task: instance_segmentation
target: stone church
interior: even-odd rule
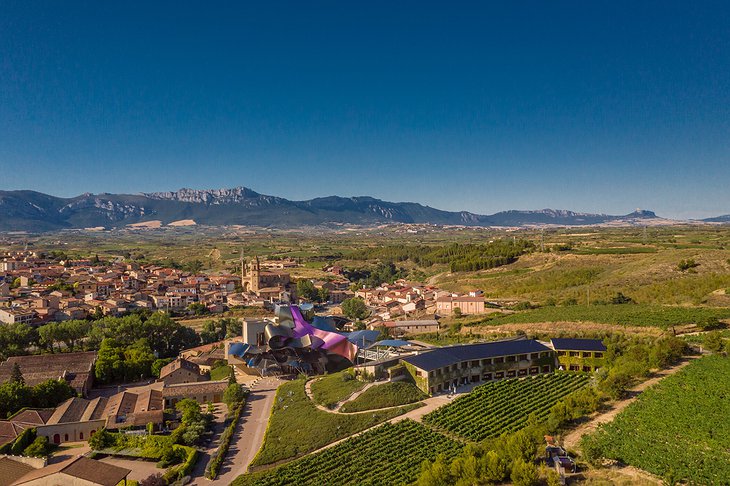
[[[251,293],[266,300],[287,302],[292,300],[294,290],[289,273],[278,271],[266,270],[262,271],[259,259],[257,257],[252,261],[242,265],[242,286],[244,293]]]

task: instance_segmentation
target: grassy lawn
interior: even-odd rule
[[[231,370],[231,366],[227,365],[228,366],[222,366],[211,370],[211,381],[218,381],[226,379],[230,376]]]
[[[413,409],[417,405],[411,405],[386,411],[349,415],[329,413],[317,409],[313,402],[305,394],[305,380],[299,379],[282,385],[278,390],[263,445],[253,462],[253,466],[269,464],[286,459],[294,458],[340,439],[344,438]]]
[[[313,397],[318,404],[331,408],[337,403],[345,399],[365,386],[364,382],[354,379],[353,375],[347,370],[341,372],[330,374],[314,381],[311,386]]]
[[[413,384],[405,382],[392,382],[374,386],[366,390],[354,400],[345,404],[341,407],[340,411],[344,413],[364,411],[409,404],[425,399],[427,396]]]
[[[550,306],[506,315],[496,315],[471,325],[497,325],[517,323],[570,322],[590,322],[631,326],[651,326],[665,329],[675,325],[694,324],[700,320],[715,317],[719,319],[725,319],[730,318],[730,308],[692,307],[665,306],[634,304],[625,304],[621,305],[602,305]]]

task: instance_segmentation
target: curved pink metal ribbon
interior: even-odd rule
[[[354,362],[359,348],[354,344],[347,340],[346,336],[336,333],[317,329],[305,320],[297,306],[291,306],[290,308],[294,324],[293,334],[295,338],[300,338],[306,335],[310,335],[315,337],[322,342],[315,347],[315,343],[311,346],[316,349],[321,348],[326,350],[331,353],[337,354],[353,362]]]

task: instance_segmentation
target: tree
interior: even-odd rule
[[[151,375],[151,366],[155,360],[154,354],[146,338],[142,338],[134,343],[132,346],[127,347],[123,353],[124,357],[123,367],[125,380],[131,380]]]
[[[10,380],[11,382],[15,383],[19,383],[23,385],[25,384],[25,381],[20,368],[19,363],[15,362],[11,371]]]
[[[114,436],[104,428],[103,428],[88,439],[89,446],[93,450],[102,450],[112,446],[115,442]]]
[[[453,315],[455,318],[459,318],[463,315],[461,310],[460,307],[455,307],[453,310]]]
[[[45,457],[49,454],[48,440],[45,436],[39,436],[23,451],[23,455],[29,457]]]
[[[349,318],[358,320],[363,319],[369,315],[369,311],[363,299],[359,298],[351,298],[343,301],[341,306],[343,311],[344,315]]]
[[[33,400],[33,406],[40,408],[49,408],[54,407],[66,400],[77,395],[76,391],[72,388],[66,380],[62,379],[57,380],[49,379],[34,386],[32,390]]]
[[[584,435],[580,441],[580,447],[583,453],[583,457],[589,464],[596,465],[600,462],[604,453],[601,444],[605,435],[605,431],[602,429],[598,429],[595,433]]]
[[[199,302],[195,302],[188,305],[187,309],[195,315],[198,316],[206,314],[210,313],[209,312],[208,308],[203,304]]]
[[[678,263],[677,267],[679,271],[684,272],[691,269],[698,267],[700,265],[693,259],[683,259]]]
[[[502,482],[507,478],[508,472],[508,466],[507,462],[504,458],[500,457],[498,453],[494,451],[489,451],[483,456],[481,461],[482,465],[482,473],[481,475],[483,479],[491,483],[498,483]]]
[[[534,459],[536,452],[536,445],[525,431],[521,430],[508,437],[507,442],[507,450],[511,457],[521,459],[526,462]]]
[[[723,328],[724,324],[720,322],[717,317],[708,317],[703,319],[698,320],[696,324],[699,329],[706,331]]]
[[[105,338],[102,342],[97,355],[97,359],[95,365],[95,378],[104,383],[107,383],[122,379],[124,376],[124,359],[123,348],[119,346],[115,340],[111,338]]]
[[[237,407],[240,403],[244,401],[246,395],[245,391],[241,385],[236,383],[231,383],[227,388],[224,393],[223,397],[223,401],[227,406],[229,411]]]
[[[0,385],[0,417],[5,417],[21,409],[21,408],[29,406],[32,402],[32,390],[23,384],[23,383],[11,381]]]
[[[175,405],[176,410],[181,413],[181,422],[185,424],[189,424],[200,420],[202,417],[200,406],[195,400],[189,398],[185,398],[179,402]]]
[[[426,461],[422,462],[421,471],[417,483],[418,486],[448,486],[453,484],[454,482],[451,477],[449,468],[445,457],[443,454],[439,454],[433,463]]]
[[[4,358],[15,355],[26,354],[29,347],[34,346],[38,346],[38,335],[37,330],[26,324],[15,323],[17,324],[5,324],[0,326],[0,356]]]
[[[704,339],[704,346],[710,351],[714,353],[718,353],[722,351],[724,346],[724,339],[719,331],[712,331],[707,334]]]
[[[615,305],[635,303],[633,299],[624,295],[623,293],[619,292],[615,295],[615,296],[611,298],[611,304],[617,304]]]
[[[512,483],[516,486],[536,486],[539,482],[539,475],[536,466],[532,463],[528,463],[521,459],[517,459],[513,462],[510,477]]]
[[[58,343],[63,343],[68,350],[72,351],[78,348],[81,348],[80,343],[89,335],[91,328],[91,323],[84,320],[71,320],[63,322],[47,324],[38,328],[38,332],[40,340],[40,344],[51,352],[54,352],[54,345],[58,346],[59,353],[62,350]]]
[[[194,330],[175,321],[167,313],[161,312],[155,312],[145,323],[145,329],[148,334],[139,337],[148,337],[150,346],[159,357],[168,357],[177,356],[182,349],[187,349],[200,345],[200,340],[198,335]]]
[[[309,301],[318,301],[320,296],[318,289],[314,285],[312,281],[307,279],[301,279],[297,281],[296,289],[297,287],[297,296],[302,299]]]
[[[156,359],[152,364],[150,370],[151,376],[159,378],[160,376],[161,370],[164,366],[168,364],[174,360],[174,358],[164,358],[160,359]]]
[[[222,320],[226,321],[226,327],[225,338],[228,339],[241,336],[242,334],[242,322],[240,319],[233,318],[223,319]]]
[[[321,289],[318,289],[317,301],[320,302],[328,302],[330,293],[328,289],[324,288],[319,288]]]

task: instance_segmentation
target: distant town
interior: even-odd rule
[[[138,309],[170,312],[176,315],[219,314],[236,307],[255,307],[272,310],[274,303],[297,302],[297,286],[287,270],[299,266],[295,260],[271,260],[242,262],[240,274],[212,274],[194,273],[158,265],[88,259],[57,259],[42,253],[22,251],[5,254],[0,261],[0,322],[38,325],[75,319],[85,319],[103,316],[120,316]],[[433,286],[401,279],[372,288],[356,288],[344,275],[343,267],[326,265],[324,270],[332,276],[328,280],[311,280],[312,286],[319,291],[318,298],[332,314],[342,314],[341,304],[348,299],[361,298],[368,307],[368,314],[364,322],[372,328],[380,325],[392,329],[394,335],[417,331],[432,332],[438,330],[433,316],[448,316],[454,313],[466,315],[481,314],[488,310],[481,290],[475,290],[463,295],[451,293]],[[407,317],[431,315],[431,320],[407,321]]]

